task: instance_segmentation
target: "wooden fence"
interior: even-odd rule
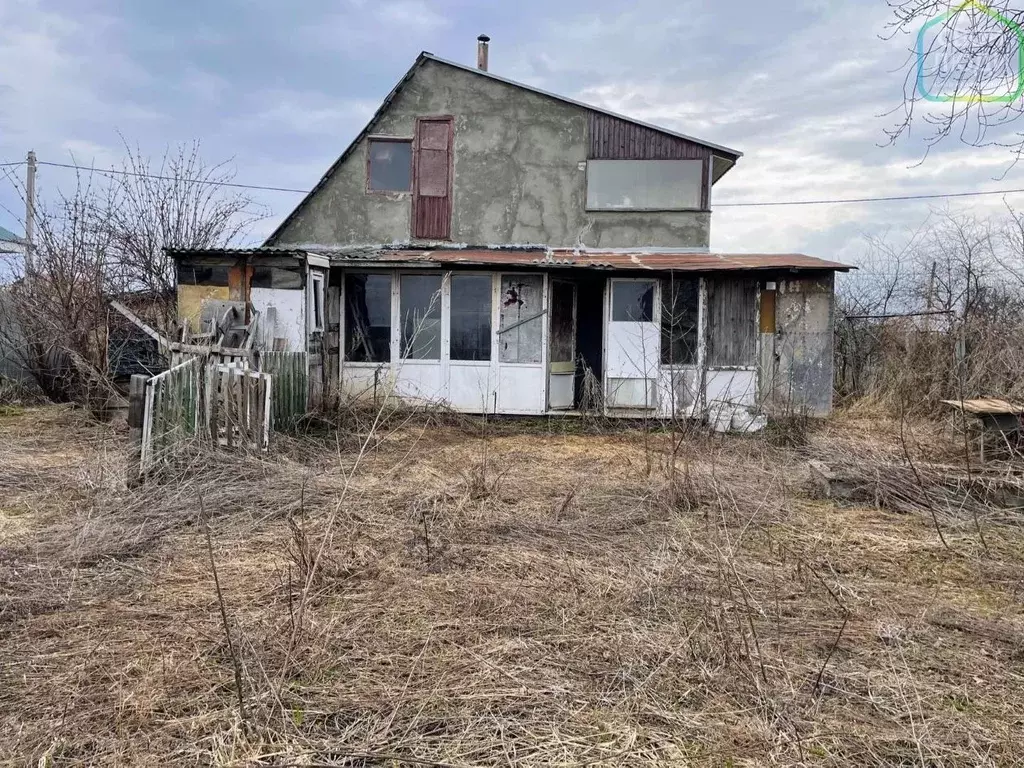
[[[225,446],[264,450],[268,449],[271,430],[289,429],[307,411],[309,379],[307,354],[303,352],[271,352],[253,351],[243,355],[214,354],[187,356],[167,371],[148,379],[143,376],[133,377],[132,389],[141,401],[134,410],[130,406],[130,416],[139,474],[144,474],[172,453],[174,448],[186,439],[204,438]]]
[[[272,416],[274,429],[283,430],[292,427],[297,419],[307,413],[309,394],[309,378],[308,357],[305,352],[259,352],[258,358],[259,370],[273,376]]]
[[[202,410],[204,377],[202,359],[193,358],[147,380],[144,392],[145,407],[142,425],[140,463],[143,472],[165,457],[183,440],[194,438],[202,426],[200,419]]]
[[[251,370],[237,364],[224,364],[210,363],[207,369],[207,405],[206,412],[209,435],[217,444],[254,450],[266,450],[269,446],[269,439],[271,427],[272,378],[269,374]]]

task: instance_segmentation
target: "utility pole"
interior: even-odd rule
[[[27,155],[26,186],[26,206],[25,225],[26,253],[25,259],[26,273],[31,273],[33,269],[35,214],[35,202],[36,156],[34,152],[30,150]]]

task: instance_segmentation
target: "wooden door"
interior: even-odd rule
[[[414,147],[414,187],[412,211],[413,237],[417,239],[446,240],[451,239],[452,197],[452,157],[453,119],[449,117],[417,119]]]

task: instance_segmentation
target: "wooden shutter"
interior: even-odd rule
[[[417,119],[414,153],[413,237],[421,239],[446,240],[451,238],[452,198],[452,153],[453,121],[451,117],[421,118]]]

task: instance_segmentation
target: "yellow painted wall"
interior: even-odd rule
[[[197,332],[200,328],[202,305],[205,300],[210,299],[229,301],[230,291],[229,286],[187,285],[178,285],[178,316],[181,321],[188,319],[191,332]]]

